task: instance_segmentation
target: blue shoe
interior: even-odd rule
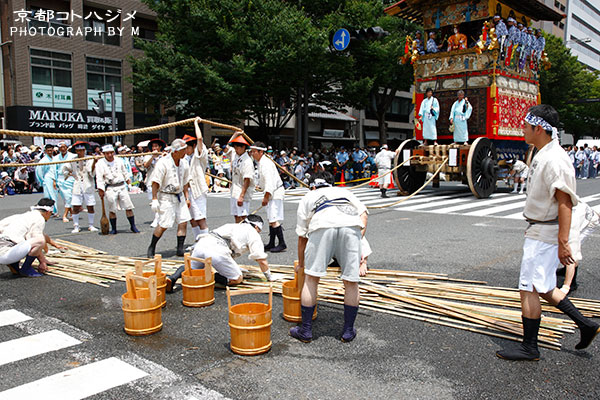
[[[341,337],[341,341],[346,343],[347,342],[351,342],[356,336],[356,329],[352,327],[353,328],[349,328],[344,331]]]
[[[28,266],[24,266],[19,270],[19,274],[22,276],[29,277],[40,277],[44,275],[38,272],[30,265]]]
[[[289,335],[305,343],[310,343],[312,340],[312,334],[309,333],[307,334],[304,332],[301,325],[290,328]]]

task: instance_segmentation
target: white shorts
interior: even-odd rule
[[[384,176],[383,177],[376,179],[379,184],[380,188],[384,188],[387,189],[391,182],[391,178],[392,174],[391,173]],[[380,176],[385,174],[391,170],[388,169],[379,169],[378,171],[378,175]]]
[[[539,293],[547,293],[553,290],[556,286],[556,271],[560,263],[558,256],[558,245],[544,242],[529,238],[525,238],[519,281],[519,290],[531,292],[535,289]]]
[[[284,208],[283,199],[271,199],[268,203],[266,207],[266,211],[268,222],[272,223],[284,220]]]
[[[359,269],[361,257],[361,235],[360,228],[356,227],[340,227],[336,228],[323,228],[310,233],[305,251],[305,274],[317,277],[322,277],[326,275],[327,266],[334,256],[340,265],[342,272],[341,279],[353,282],[359,282]]]
[[[207,218],[207,197],[206,193],[205,193],[194,199],[191,195],[191,190],[189,194],[190,198],[191,206],[189,210],[191,215],[191,220],[199,220]]]
[[[521,173],[516,173],[515,176],[516,179],[522,178],[522,179],[526,180],[528,176],[528,171],[525,171]]]
[[[25,258],[31,250],[31,244],[26,240],[22,242],[11,247],[6,247],[0,248],[0,263],[5,265],[12,264]]]
[[[177,196],[162,193],[158,193],[158,198],[160,205],[159,220],[158,222],[159,226],[166,229],[171,227],[175,224],[178,225],[190,221],[191,217],[189,209],[185,201],[184,195],[180,194],[181,201],[178,200]]]
[[[85,204],[87,206],[95,206],[96,202],[94,193],[84,193],[80,194],[73,194],[72,196],[72,200],[71,202],[72,206],[81,206]]]
[[[230,197],[230,209],[231,215],[236,216],[247,216],[249,215],[250,201],[244,201],[242,206],[240,208],[237,204],[237,198]]]
[[[212,265],[217,272],[228,279],[235,280],[242,276],[243,272],[235,260],[231,256],[231,250],[218,239],[210,235],[204,235],[199,239],[194,248],[192,256],[195,257],[205,259],[210,257],[212,260]],[[204,264],[193,260],[191,264],[192,269],[200,269],[204,268]]]
[[[131,201],[127,188],[128,187],[124,184],[116,187],[110,187],[106,188],[105,194],[107,202],[109,212],[116,213],[118,209],[125,210],[133,210],[134,208],[133,204]]]

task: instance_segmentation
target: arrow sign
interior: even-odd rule
[[[342,28],[337,31],[334,35],[332,40],[333,46],[336,50],[341,51],[345,50],[348,46],[350,41],[350,35],[348,30]]]

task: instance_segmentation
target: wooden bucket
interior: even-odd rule
[[[284,282],[282,285],[283,309],[283,317],[286,321],[293,322],[302,322],[301,309],[301,302],[300,298],[305,276],[303,267],[298,270],[300,271],[294,273],[294,280]],[[315,308],[312,319],[314,320],[317,316],[317,306]],[[295,261],[294,266],[296,267],[298,261]]]
[[[158,296],[161,303],[161,307],[165,308],[166,304],[166,273],[163,273],[161,269],[162,263],[162,255],[155,255],[153,259],[146,261],[136,261],[135,264],[136,275],[145,277],[156,276],[157,280],[157,284]],[[143,267],[154,262],[154,272],[143,272]]]
[[[187,252],[184,256],[184,261],[185,269],[182,275],[183,298],[182,302],[184,306],[193,307],[203,307],[212,305],[215,301],[214,294],[214,287],[215,283],[212,268],[212,258],[203,259],[192,257]],[[205,264],[204,269],[191,269],[191,261],[197,261]]]
[[[152,276],[145,278],[135,275],[130,271],[126,277],[127,292],[122,295],[122,309],[124,313],[124,320],[125,324],[124,329],[127,334],[135,336],[140,336],[152,334],[161,330],[163,325],[162,320],[162,309],[157,290],[156,277]],[[141,283],[141,287],[136,287],[136,283]]]
[[[262,288],[232,291],[227,286],[227,295],[229,314],[229,322],[231,338],[230,348],[235,353],[242,355],[258,355],[269,351],[272,345],[271,336],[272,314],[272,299],[273,295],[272,284],[267,288]],[[257,294],[259,293],[269,293],[269,299],[268,304],[260,303],[242,303],[231,306],[231,296],[247,294]]]

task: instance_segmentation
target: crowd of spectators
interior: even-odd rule
[[[296,147],[279,149],[269,146],[267,153],[274,161],[300,181],[307,182],[311,174],[317,170],[318,166],[334,174],[337,182],[343,180],[347,182],[368,178],[375,173],[377,169],[374,161],[377,149],[373,148],[347,148],[343,146],[317,149],[311,147],[309,151],[300,150]],[[8,144],[0,150],[0,197],[7,195],[38,192],[42,191],[40,183],[36,180],[35,165],[44,155],[43,150],[40,146],[32,145],[28,147],[20,144]],[[231,178],[231,161],[226,154],[220,144],[215,141],[208,147],[209,159],[209,165],[208,172],[215,177],[225,178],[221,180],[209,176],[207,180],[213,192],[229,191],[229,185],[227,181]],[[127,166],[131,173],[132,187],[139,187],[142,191],[146,190],[144,183],[146,171],[143,165],[143,157],[136,157],[135,154],[149,152],[148,148],[143,146],[129,147],[117,142],[115,146],[117,153],[122,155],[133,154],[131,158],[124,158]],[[298,187],[299,183],[281,171],[281,176],[286,189]],[[100,145],[93,144],[91,148],[92,154],[102,156]],[[4,167],[3,164],[14,164],[14,163],[31,164],[31,166],[16,167],[12,166]],[[58,154],[57,147],[54,154]]]

